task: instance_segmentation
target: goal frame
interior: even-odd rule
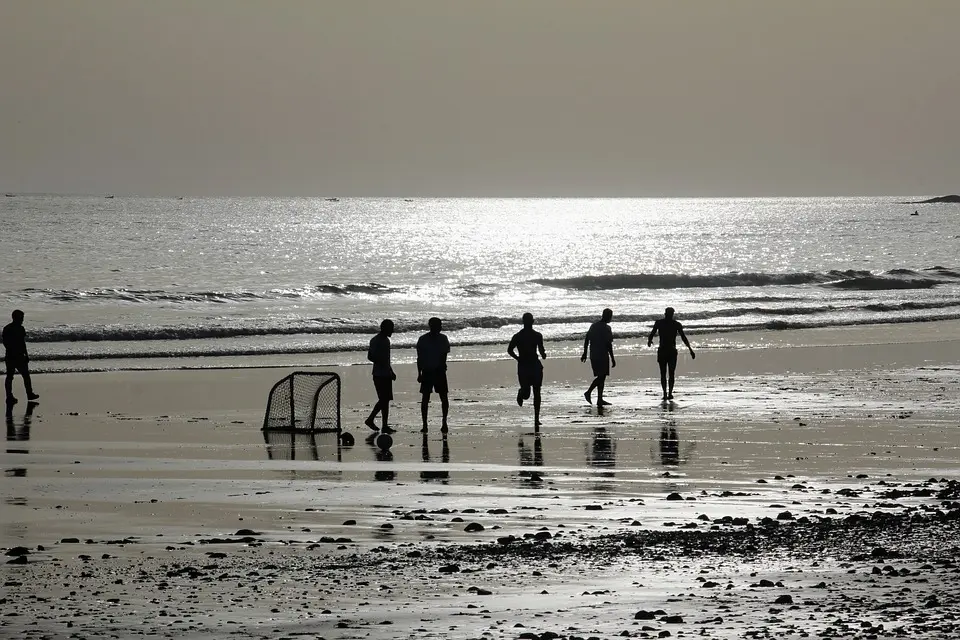
[[[311,433],[335,433],[339,436],[342,432],[341,407],[341,379],[338,373],[325,371],[296,371],[289,374],[274,384],[269,392],[267,405],[263,423],[262,431],[281,431]],[[295,386],[297,377],[322,377],[326,378],[311,395],[309,411],[307,413],[309,427],[298,426],[295,422],[297,414],[296,407]],[[316,427],[317,405],[320,394],[331,384],[335,384],[335,426],[331,428]],[[277,391],[284,385],[288,385],[290,425],[270,425],[269,420],[274,403],[274,397]]]

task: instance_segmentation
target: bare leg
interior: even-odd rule
[[[422,395],[421,407],[422,427],[421,433],[426,433],[428,430],[428,413],[430,396],[427,392]]]
[[[19,368],[21,375],[22,375],[25,389],[28,399],[32,400],[38,397],[33,391],[33,389],[28,365],[25,361]]]
[[[659,362],[660,376],[661,383],[663,394],[663,398],[667,399],[668,392],[667,387],[667,362]]]
[[[533,390],[534,412],[535,416],[535,431],[538,431],[541,424],[540,417],[541,400],[541,396],[540,387],[534,387]]]
[[[600,395],[602,395],[602,377],[598,376],[593,380],[588,389],[584,394],[585,398],[589,404],[593,404],[590,396],[593,390],[599,386],[601,388]]]
[[[668,398],[672,400],[675,377],[676,364],[670,362],[669,371],[669,377]]]
[[[380,410],[382,418],[382,422],[381,431],[385,432],[389,432],[388,420],[389,422],[389,401],[385,400],[386,401],[382,401]]]
[[[441,429],[445,431],[448,427],[448,423],[449,403],[448,395],[445,393],[440,395],[442,412],[442,424]]]
[[[381,410],[382,403],[378,400],[375,404],[371,412],[368,417],[365,421],[365,424],[372,429],[377,430],[377,427],[374,421],[374,419]]]
[[[603,400],[603,396],[605,381],[606,376],[598,376],[598,382],[596,386],[597,390],[597,405],[608,405],[609,403]]]

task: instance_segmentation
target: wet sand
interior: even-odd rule
[[[268,391],[290,368],[37,375],[41,402],[29,411],[23,399],[8,415],[0,523],[4,593],[0,600],[0,637],[184,636],[323,637],[594,637],[629,636],[786,637],[951,637],[960,605],[956,576],[960,407],[955,391],[960,374],[960,322],[779,333],[763,349],[731,349],[738,335],[697,336],[698,359],[681,358],[675,403],[661,403],[654,355],[637,344],[623,344],[606,393],[613,405],[601,412],[583,401],[590,366],[570,358],[547,359],[541,436],[533,434],[532,407],[515,405],[514,362],[451,362],[451,433],[439,434],[439,402],[431,403],[432,432],[421,437],[414,368],[398,365],[395,444],[387,453],[367,442],[363,419],[373,402],[367,367],[317,367],[343,376],[343,427],[357,438],[354,447],[338,447],[334,435],[298,436],[260,431]]]

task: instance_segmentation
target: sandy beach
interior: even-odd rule
[[[772,332],[764,348],[740,350],[736,333],[693,336],[698,358],[680,357],[675,403],[661,403],[654,354],[638,341],[617,344],[618,362],[606,387],[611,406],[601,411],[583,401],[590,366],[568,356],[546,359],[542,433],[534,435],[532,407],[517,407],[513,361],[472,361],[452,353],[450,434],[439,433],[439,402],[431,404],[431,433],[421,437],[415,367],[400,363],[392,421],[398,430],[389,452],[374,447],[362,422],[373,401],[368,366],[315,367],[341,375],[343,427],[357,438],[353,447],[339,447],[333,434],[291,436],[261,432],[268,391],[290,368],[246,368],[51,374],[34,376],[41,403],[28,406],[24,398],[7,413],[7,445],[2,460],[0,636],[34,638],[102,637],[549,638],[664,637],[953,637],[960,632],[958,572],[960,413],[960,321]],[[569,355],[576,344],[555,349]]]

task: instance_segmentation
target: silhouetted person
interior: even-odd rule
[[[441,433],[446,434],[448,430],[448,414],[449,410],[448,387],[446,372],[447,366],[446,362],[447,356],[450,351],[450,344],[447,336],[441,333],[442,325],[441,318],[431,317],[428,321],[429,332],[419,338],[416,346],[417,356],[418,382],[420,382],[422,427],[421,433],[428,433],[428,412],[431,393],[435,390],[441,400],[442,418]]]
[[[533,315],[528,312],[522,315],[523,328],[512,337],[507,350],[508,354],[517,361],[517,372],[519,388],[517,396],[517,403],[522,407],[524,400],[530,398],[532,388],[534,404],[535,431],[538,431],[540,426],[541,390],[543,378],[543,366],[539,358],[546,358],[542,334],[533,329],[534,319]]]
[[[597,388],[597,406],[610,405],[603,398],[605,379],[609,375],[611,367],[615,367],[616,363],[612,348],[613,338],[612,330],[609,324],[612,319],[613,311],[606,307],[602,313],[601,319],[591,325],[585,337],[583,353],[581,357],[582,362],[586,361],[589,352],[593,374],[595,378],[584,395],[588,403],[592,403],[591,394],[593,390]]]
[[[652,346],[654,337],[659,334],[660,340],[657,355],[664,401],[673,398],[673,392],[678,355],[676,340],[679,336],[688,349],[693,360],[696,356],[683,330],[682,325],[673,318],[675,310],[671,307],[666,307],[665,316],[655,322],[648,338],[648,346]]]
[[[17,400],[13,395],[12,389],[15,373],[19,372],[22,377],[28,400],[33,401],[38,399],[39,395],[34,393],[28,366],[29,359],[26,344],[26,333],[23,326],[24,312],[18,309],[12,312],[12,322],[5,326],[2,331],[2,341],[5,348],[6,376],[5,382],[6,400],[8,405],[16,404]]]
[[[370,340],[367,359],[373,363],[372,372],[373,381],[377,396],[377,401],[365,422],[367,426],[374,430],[378,430],[374,419],[379,412],[382,417],[382,425],[380,429],[383,433],[394,433],[393,429],[388,426],[389,416],[389,403],[393,400],[392,382],[396,380],[396,375],[391,367],[390,356],[391,347],[390,338],[394,331],[394,324],[392,320],[386,319],[381,322],[379,333]]]

